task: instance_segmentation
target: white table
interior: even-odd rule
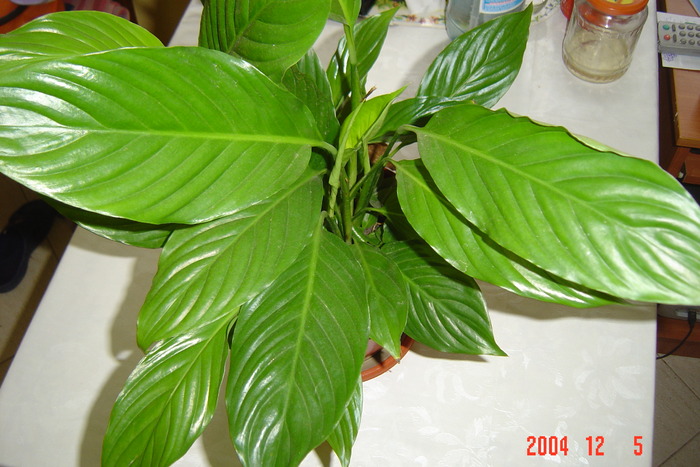
[[[486,285],[485,289],[497,341],[510,357],[475,357],[441,354],[418,344],[395,370],[365,384],[365,403],[361,430],[353,452],[353,466],[519,466],[538,465],[647,466],[651,464],[655,353],[655,306],[579,310],[523,299]],[[4,467],[98,466],[102,439],[114,399],[141,355],[135,344],[135,318],[155,270],[157,252],[116,245],[79,229],[72,240],[0,390],[0,464]],[[511,90],[498,105],[541,121],[564,126],[626,152],[652,160],[657,160],[657,79],[654,24],[646,25],[629,72],[614,84],[600,85],[585,83],[568,74],[560,58],[564,19],[559,13],[533,26],[522,70]],[[393,26],[378,65],[368,82],[387,93],[410,81],[414,90],[429,59],[448,42],[443,30],[424,27]],[[223,411],[219,412],[203,436],[176,466],[235,465]],[[528,436],[568,438],[567,456],[527,456]],[[192,0],[172,44],[196,43],[200,1]],[[341,31],[331,24],[318,43],[319,55],[328,58]],[[320,448],[305,459],[304,465],[337,465],[327,448]],[[604,437],[603,456],[588,455],[589,439],[595,451],[598,437]],[[635,437],[644,446],[641,456],[635,455]]]

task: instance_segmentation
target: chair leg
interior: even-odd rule
[[[684,183],[695,184],[700,184],[700,153],[691,150],[687,157],[685,161],[685,175],[683,181]]]
[[[678,146],[676,149],[674,154],[671,159],[667,167],[665,167],[666,171],[675,177],[678,178],[685,162],[685,161],[691,153],[690,148]]]

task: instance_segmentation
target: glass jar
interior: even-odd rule
[[[614,81],[622,76],[629,67],[637,40],[647,17],[647,0],[576,0],[563,42],[563,59],[566,66],[575,76],[588,81],[601,83]]]

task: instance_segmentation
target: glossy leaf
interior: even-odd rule
[[[519,72],[528,38],[532,6],[528,6],[524,11],[502,16],[469,31],[452,41],[433,61],[424,75],[416,96],[447,98],[453,101],[472,101],[487,107],[493,106],[508,89]]]
[[[184,454],[199,436],[211,419],[216,405],[228,350],[227,330],[231,318],[224,316],[187,334],[165,341],[150,351],[131,374],[113,409],[103,447],[102,465],[120,467],[125,465],[142,466],[168,466]]]
[[[391,242],[383,248],[384,253],[395,261],[409,286],[411,293],[411,298],[406,333],[414,339],[440,351],[473,354],[505,355],[495,342],[485,303],[477,284],[473,279],[459,272],[447,264],[424,244],[420,243]]]
[[[447,98],[436,97],[432,96],[428,97],[423,96],[410,98],[393,103],[389,108],[385,119],[380,130],[375,135],[382,136],[388,133],[393,133],[400,129],[404,125],[414,124],[419,125],[422,119],[429,117],[441,109],[461,104],[461,101],[452,101]]]
[[[367,290],[370,318],[370,338],[390,352],[396,358],[400,358],[401,350],[401,338],[407,321],[409,303],[408,296],[408,288],[401,273],[396,264],[379,249],[373,246],[357,243],[354,247],[354,252],[364,272],[364,282]]]
[[[367,342],[369,321],[361,269],[354,258],[350,247],[334,235],[318,229],[311,243],[295,263],[280,276],[274,283],[242,310],[233,336],[227,398],[229,425],[237,452],[245,465],[297,465],[305,455],[328,437],[342,416],[356,387]]]
[[[349,402],[343,415],[328,438],[328,442],[340,460],[343,467],[348,467],[350,462],[352,447],[358,434],[362,411],[362,381],[358,378],[358,382]]]
[[[162,43],[148,31],[125,19],[108,13],[94,11],[55,12],[36,19],[6,34],[0,35],[0,66],[4,70],[11,66],[15,67],[20,66],[30,60],[45,60],[67,58],[78,55],[104,51],[125,47],[162,47]]]
[[[232,0],[207,0],[204,5],[198,45],[241,57],[275,80],[279,80],[287,69],[305,55],[322,31],[328,17],[330,6],[330,0],[262,0],[254,1]]]
[[[404,213],[423,239],[454,267],[470,276],[493,284],[525,297],[577,307],[592,307],[616,302],[615,298],[566,281],[547,272],[500,246],[473,226],[446,201],[420,161],[402,161],[397,164],[398,191],[402,212],[392,214],[392,222],[396,222],[400,215]]]
[[[423,77],[416,96],[392,104],[379,136],[389,132],[396,132],[402,125],[417,124],[440,110],[470,101],[489,107],[493,105],[504,95],[516,77],[521,66],[529,32],[531,9],[525,11],[502,16],[469,31],[452,41],[433,61]]]
[[[345,24],[352,25],[357,21],[361,6],[361,0],[331,0],[331,8],[329,17],[331,19]]]
[[[357,66],[359,77],[363,82],[378,57],[386,37],[390,23],[396,12],[395,8],[370,17],[354,25],[355,43],[357,62]],[[346,40],[344,36],[339,42],[338,47],[327,68],[327,75],[332,89],[333,101],[336,106],[340,104],[343,98],[349,91],[349,69],[348,65],[350,58]]]
[[[283,85],[306,105],[314,116],[318,128],[325,140],[330,143],[334,142],[340,127],[331,98],[331,90],[327,77],[318,57],[312,49],[302,59],[286,71],[283,80]]]
[[[103,214],[149,223],[195,223],[234,213],[288,186],[306,169],[312,144],[324,144],[307,109],[293,96],[275,85],[245,62],[211,50],[192,48],[131,48],[52,61],[32,62],[18,71],[0,74],[0,169],[10,177],[61,202]]]
[[[386,115],[387,109],[391,103],[404,89],[400,89],[391,93],[378,96],[362,102],[347,118],[343,123],[341,130],[340,140],[342,149],[353,148],[361,143],[367,144],[369,140],[377,130],[381,126]]]
[[[292,186],[274,196],[236,214],[176,231],[165,245],[152,286],[140,313],[138,321],[138,343],[144,350],[157,341],[188,332],[204,323],[213,321],[239,307],[265,288],[292,263],[308,242],[319,218],[321,208],[322,186],[318,171],[309,170]]]
[[[526,118],[516,118],[503,111],[494,112],[474,105],[466,105],[443,110],[434,116],[424,129],[416,129],[421,157],[438,188],[463,217],[495,242],[531,263],[571,282],[627,299],[664,303],[700,303],[700,208],[683,187],[657,165],[651,162],[595,150],[572,137],[562,128],[538,125]]]
[[[342,152],[343,157],[337,159],[329,177],[328,183],[333,187],[339,187],[342,170],[347,162],[353,157],[365,157],[361,162],[366,171],[370,171],[370,161],[366,146],[370,137],[381,124],[386,115],[386,109],[390,103],[402,90],[393,93],[379,96],[368,101],[363,101],[344,121],[341,127],[338,146]],[[360,145],[366,147],[361,156],[356,156]]]

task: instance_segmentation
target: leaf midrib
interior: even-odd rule
[[[203,344],[201,350],[195,354],[195,358],[190,359],[188,363],[179,368],[183,371],[183,375],[189,374],[195,364],[199,361],[201,356],[209,347],[217,336],[218,333],[229,324],[230,319],[222,319],[226,316],[219,317],[222,321],[221,326],[216,326],[208,336],[198,342]],[[150,432],[147,443],[148,446],[152,443],[155,429],[159,424],[163,417],[164,410],[160,410],[156,419],[149,426],[145,426],[139,433],[149,430]],[[167,407],[172,401],[174,394],[178,392],[184,383],[186,378],[183,376],[172,389],[163,403],[162,407]],[[147,375],[155,370],[151,367],[149,372],[143,376]],[[140,398],[143,392],[139,392]],[[191,347],[183,348],[184,352],[186,349]],[[118,445],[115,443],[113,449]]]
[[[508,168],[514,173],[519,174],[528,180],[532,180],[538,184],[545,187],[549,187],[550,185],[542,182],[526,173],[513,168],[513,167],[497,160],[480,151],[474,150],[467,146],[456,143],[452,140],[446,137],[432,133],[421,128],[411,128],[412,131],[432,136],[449,145],[465,149],[468,153],[476,156],[480,156],[498,166]],[[587,210],[609,220],[611,224],[627,226],[615,216],[611,216],[603,212],[591,205],[571,196],[568,196],[566,192],[559,189],[552,189],[553,192],[561,194],[564,198],[577,205],[582,206],[584,210]],[[592,285],[586,281],[580,282],[569,279],[585,287],[589,287],[595,289],[608,293],[612,293],[609,288],[599,285]],[[553,270],[540,264],[534,263],[537,267],[562,278],[561,271]],[[634,237],[638,240],[644,240],[644,236],[635,229],[627,232],[628,236]],[[404,170],[404,174],[408,176],[425,189],[431,191],[429,187]],[[607,264],[608,262],[605,257],[600,254],[596,248],[591,249],[603,264]],[[453,206],[462,215],[471,222],[466,214],[448,200],[448,205]],[[563,248],[568,244],[562,242],[562,238],[554,234],[555,237]],[[438,198],[445,200],[444,194],[442,198],[436,194]],[[512,251],[510,246],[503,247]],[[516,250],[515,254],[521,256]],[[396,164],[398,168],[401,164]],[[614,271],[615,267],[610,269]],[[502,245],[499,241],[498,244]]]
[[[328,145],[324,141],[307,137],[273,134],[234,133],[191,131],[145,130],[133,129],[103,129],[87,127],[56,125],[7,125],[0,128],[11,129],[22,129],[26,128],[41,129],[48,131],[56,131],[111,135],[120,135],[139,136],[201,139],[231,141],[245,141],[269,143],[274,144],[307,145],[317,147],[324,147]]]
[[[321,174],[322,170],[316,171],[309,171],[287,190],[284,195],[267,203],[266,207],[254,215],[252,220],[245,225],[244,228],[237,232],[235,239],[224,248],[224,251],[228,251],[237,244],[237,240],[245,233],[253,229],[261,223],[266,221],[265,215],[269,213],[282,203],[287,200],[311,181],[315,177]],[[217,259],[221,257],[224,253],[220,253],[200,259],[206,263],[195,269],[193,276],[188,276],[188,282],[191,282],[199,277],[207,276],[210,272]],[[187,258],[192,249],[187,247],[191,242],[189,241],[179,245],[175,249],[168,252],[168,265],[174,262],[181,265],[184,261],[180,258]],[[156,293],[156,296],[160,296],[160,291],[166,289],[165,298],[175,296],[179,304],[183,299],[182,295],[167,288],[168,284],[174,275],[169,274]],[[173,268],[176,275],[197,263],[192,263],[186,268],[179,269]],[[238,218],[231,221],[238,222],[244,219],[238,212]],[[226,304],[230,305],[230,297],[226,297]],[[150,337],[149,341],[153,341],[154,337]],[[219,302],[215,299],[213,303]]]
[[[242,38],[248,37],[247,33],[254,28],[254,24],[263,13],[270,5],[269,2],[265,7],[261,8],[257,14],[252,17],[250,17],[248,22],[245,27],[241,31],[240,29],[240,33],[236,30],[234,30],[233,35],[234,36],[230,46],[227,48],[226,53],[230,55],[236,54],[237,50]],[[236,28],[235,21],[234,22],[234,28]]]
[[[322,225],[319,221],[312,243],[310,244],[311,252],[308,270],[308,276],[306,279],[306,287],[304,293],[303,303],[294,351],[290,367],[290,377],[289,384],[287,384],[283,410],[281,419],[285,420],[291,403],[292,394],[294,391],[294,385],[292,384],[296,378],[296,372],[300,358],[300,350],[303,340],[305,325],[309,314],[310,306],[312,299],[320,253],[320,245],[323,232]]]
[[[156,46],[137,45],[133,46],[122,46],[109,49],[99,50],[94,50],[86,52],[74,52],[63,54],[54,54],[54,55],[29,52],[25,50],[11,50],[11,52],[21,57],[13,60],[1,68],[4,74],[8,70],[15,71],[19,69],[47,62],[71,62],[72,60],[124,49],[164,49],[164,46]],[[30,43],[28,45],[33,46],[36,44]]]
[[[166,401],[165,406],[169,406],[170,405],[175,393],[178,393],[181,387],[182,387],[186,380],[185,375],[189,374],[202,355],[212,344],[220,331],[229,325],[229,319],[222,319],[226,316],[222,316],[221,319],[222,325],[217,327],[205,338],[200,341],[203,344],[200,351],[195,354],[195,358],[192,358],[188,364],[180,368],[186,368],[181,379],[169,394]],[[155,422],[154,427],[158,426],[162,420],[164,411],[161,411],[156,422]],[[149,446],[153,439],[153,434],[149,438]],[[230,313],[231,317],[236,313]]]
[[[597,214],[602,217],[613,220],[618,225],[622,223],[617,218],[606,213],[597,208],[593,205],[582,200],[559,188],[552,184],[531,175],[527,172],[517,169],[512,165],[490,156],[485,152],[464,144],[458,143],[448,137],[417,127],[411,127],[411,132],[420,133],[453,147],[464,151],[469,155],[477,159],[479,158],[501,168],[504,172],[508,172],[527,180],[532,184],[540,187],[558,195],[559,197],[568,201],[573,204],[579,205],[592,212]],[[455,206],[464,216],[468,215]],[[454,203],[448,203],[454,206]]]

